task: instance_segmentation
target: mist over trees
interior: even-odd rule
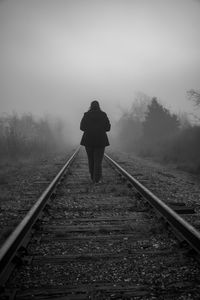
[[[115,125],[116,130],[114,143],[116,144],[115,146],[120,148],[120,150],[129,151],[133,151],[137,152],[139,150],[138,147],[143,134],[143,123],[145,119],[146,112],[148,108],[148,105],[151,99],[147,96],[143,94],[139,94],[128,111],[123,111],[121,118],[118,121]]]
[[[195,107],[195,113],[193,113],[193,116],[196,122],[199,123],[200,121],[200,92],[199,90],[191,89],[188,92],[187,90],[187,95],[189,99],[189,100],[193,102]]]
[[[17,157],[23,157],[43,155],[52,152],[61,150],[62,148],[66,146],[63,133],[64,126],[61,120],[51,120],[47,118],[41,118],[36,120],[31,114],[25,114],[19,117],[16,113],[11,115],[4,115],[0,117],[0,154],[1,158],[10,157],[16,158]]]
[[[143,132],[141,140],[141,145],[143,154],[147,153],[147,155],[151,153],[159,155],[159,149],[166,145],[167,141],[169,141],[178,132],[180,124],[177,115],[171,114],[169,110],[165,108],[160,104],[156,98],[153,98],[150,103],[146,114],[144,122],[142,124]]]
[[[172,163],[183,169],[200,173],[200,124],[191,124],[186,114],[178,115],[172,113],[160,103],[156,97],[150,99],[141,99],[137,100],[135,104],[133,104],[129,112],[123,113],[116,125],[117,131],[116,142],[120,150],[137,153],[135,154],[145,157],[150,157],[161,162]],[[198,99],[195,93],[196,105],[200,106]]]

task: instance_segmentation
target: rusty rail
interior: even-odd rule
[[[24,218],[21,222],[11,234],[0,249],[0,285],[3,286],[10,273],[14,267],[16,263],[14,258],[17,257],[17,252],[23,244],[26,238],[32,227],[35,223],[47,203],[48,200],[54,191],[57,185],[66,171],[72,163],[77,155],[79,151],[80,147],[79,146],[62,168],[42,194],[37,201]]]
[[[105,158],[109,164],[110,164],[115,168],[117,169],[119,173],[123,175],[131,184],[150,204],[153,207],[159,212],[166,221],[168,223],[174,228],[176,232],[178,232],[181,237],[199,254],[200,254],[200,232],[198,231],[190,224],[181,217],[167,205],[150,191],[132,176],[117,163],[111,158],[106,154],[105,153]]]

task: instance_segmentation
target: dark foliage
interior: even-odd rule
[[[171,113],[158,102],[156,98],[153,98],[146,111],[145,119],[137,117],[133,110],[123,115],[117,124],[118,128],[118,133],[117,137],[118,145],[124,150],[129,152],[132,151],[139,155],[149,157],[161,162],[172,163],[179,168],[196,173],[200,173],[200,125],[191,125],[186,117],[183,118]]]
[[[195,173],[200,173],[200,126],[195,125],[181,130],[174,136],[172,140],[170,140],[166,146],[165,151],[163,154],[162,159],[167,162],[172,162],[174,163],[181,168]]]
[[[180,123],[177,116],[175,114],[171,114],[170,111],[165,108],[158,102],[156,98],[153,98],[151,102],[148,107],[146,117],[143,123],[143,135],[140,142],[143,153],[151,154],[155,153],[157,155],[163,146],[179,131]]]
[[[151,103],[148,107],[148,109],[145,120],[143,124],[143,134],[144,138],[151,140],[151,139],[156,140],[163,139],[169,137],[173,134],[178,131],[179,126],[179,122],[177,116],[173,114],[172,114],[165,108],[160,104],[158,102],[156,98],[153,98]]]

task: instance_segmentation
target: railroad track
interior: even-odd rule
[[[53,181],[40,197],[37,202],[6,242],[0,250],[0,263],[1,299],[126,299],[200,299],[200,265],[194,258],[198,258],[200,251],[200,235],[198,231],[182,219],[175,211],[164,203],[144,187],[140,183],[106,155],[104,163],[104,180],[102,184],[94,185],[89,181],[87,160],[84,152],[77,149]],[[171,226],[178,239],[168,229],[166,224]],[[181,207],[179,212],[185,213],[188,208]]]

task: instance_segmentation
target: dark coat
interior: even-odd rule
[[[80,128],[84,133],[81,140],[81,145],[83,145],[87,147],[104,147],[109,145],[108,137],[107,136],[106,131],[109,131],[111,126],[108,118],[105,112],[104,112],[100,110],[89,110],[88,112],[84,113],[84,115],[81,121]]]

